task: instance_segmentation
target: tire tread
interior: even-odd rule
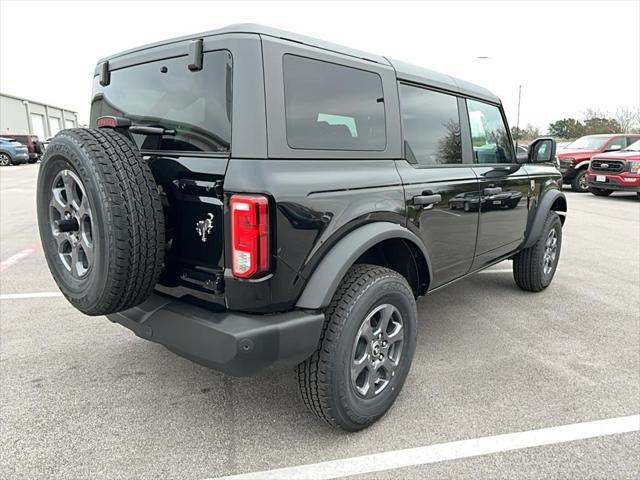
[[[78,146],[90,160],[81,165],[96,182],[101,197],[95,201],[103,201],[105,216],[103,245],[109,252],[105,287],[97,301],[90,302],[68,295],[63,291],[71,303],[88,315],[103,315],[128,309],[140,304],[151,294],[163,268],[165,245],[165,219],[157,185],[148,164],[142,159],[140,153],[130,140],[114,130],[77,128],[62,131],[55,138],[65,138]]]
[[[310,357],[297,366],[297,377],[300,394],[305,405],[310,410],[319,418],[334,427],[344,428],[344,424],[336,416],[330,401],[329,387],[332,373],[329,367],[330,358],[334,353],[342,331],[352,308],[360,296],[378,280],[390,277],[397,278],[406,285],[406,280],[399,273],[384,267],[365,264],[357,264],[351,267],[339,285],[329,305],[325,311],[326,318],[319,341],[319,347]]]

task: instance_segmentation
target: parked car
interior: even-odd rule
[[[0,166],[7,166],[13,164],[26,163],[29,159],[27,147],[11,138],[0,137]]]
[[[95,68],[90,127],[59,132],[45,152],[38,178],[37,207],[40,233],[47,263],[60,290],[77,309],[89,315],[103,315],[138,334],[196,362],[238,376],[254,374],[273,364],[295,365],[299,389],[308,408],[327,423],[351,431],[362,429],[379,419],[393,404],[407,378],[416,346],[418,297],[506,259],[512,259],[515,283],[522,289],[536,293],[550,286],[559,260],[567,203],[557,184],[561,176],[553,164],[555,140],[543,137],[531,143],[526,161],[518,161],[500,99],[482,87],[387,58],[266,27],[241,25],[151,45],[101,60]],[[470,191],[494,205],[491,212],[451,210],[450,199]]]
[[[29,158],[28,163],[36,163],[41,156],[43,152],[39,139],[36,135],[24,134],[3,134],[4,137],[13,139],[27,146]]]
[[[593,157],[591,161],[587,177],[590,192],[598,196],[607,196],[616,191],[636,192],[639,199],[640,197],[640,139],[626,148],[618,152],[612,152],[604,154],[599,154]]]
[[[587,171],[592,157],[597,154],[618,151],[624,149],[629,145],[640,139],[640,134],[607,134],[605,135],[592,135],[584,136],[571,143],[565,148],[557,151],[557,156],[560,161],[560,168],[564,182],[569,183],[573,191],[580,192],[585,192],[589,191],[589,187],[586,177]]]

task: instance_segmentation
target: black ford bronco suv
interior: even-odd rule
[[[38,178],[38,222],[48,265],[64,296],[86,315],[101,315],[198,363],[238,376],[253,374],[272,364],[296,365],[300,391],[307,406],[327,423],[352,431],[366,427],[384,415],[402,389],[414,355],[417,331],[416,298],[503,260],[512,258],[515,283],[524,290],[538,292],[550,285],[558,262],[567,203],[559,188],[560,175],[554,166],[555,142],[547,137],[532,142],[527,159],[517,159],[500,100],[487,90],[452,77],[377,56],[290,33],[253,25],[240,25],[145,46],[101,60],[95,68],[90,128],[60,131],[46,151]]]

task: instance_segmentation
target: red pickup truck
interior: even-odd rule
[[[566,148],[559,150],[556,154],[560,162],[560,169],[563,176],[564,183],[569,183],[573,191],[580,192],[585,192],[589,191],[589,187],[586,177],[590,161],[595,155],[619,151],[625,148],[640,139],[640,134],[604,134],[600,135],[592,135],[584,136],[569,144]]]
[[[599,196],[608,196],[614,191],[623,191],[636,192],[639,199],[640,197],[640,139],[627,148],[618,152],[599,154],[592,158],[586,178],[590,193]]]

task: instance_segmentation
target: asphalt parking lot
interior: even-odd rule
[[[300,465],[442,443],[640,414],[640,204],[634,195],[615,194],[606,198],[567,191],[569,210],[560,265],[552,286],[541,294],[524,293],[516,288],[507,262],[419,300],[419,343],[407,384],[392,410],[377,425],[354,435],[330,430],[309,414],[299,399],[293,371],[270,371],[254,378],[236,379],[195,365],[107,320],[82,316],[61,297],[38,295],[57,291],[40,249],[35,214],[35,181],[38,165],[3,168],[0,172],[1,347],[0,358],[0,477],[7,479],[42,478],[79,479],[89,478],[200,479]],[[640,434],[636,431],[366,474],[351,478],[635,478],[640,470]]]

